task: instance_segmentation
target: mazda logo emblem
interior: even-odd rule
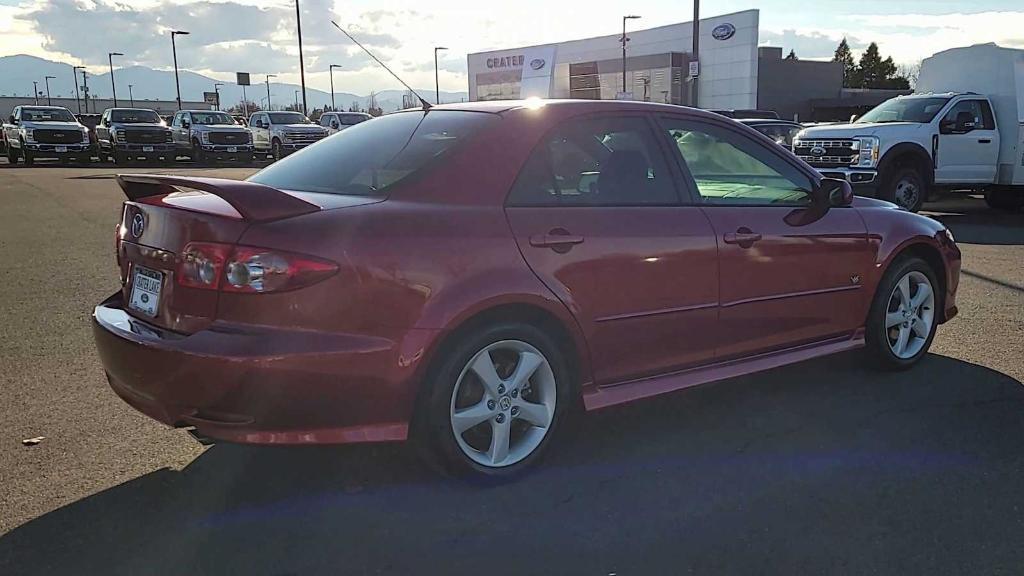
[[[826,152],[826,149],[820,146],[815,146],[810,149],[810,154],[817,157],[824,156]]]
[[[145,221],[143,215],[140,213],[138,213],[133,216],[131,227],[131,231],[132,235],[136,238],[140,238],[143,233],[145,225]]]

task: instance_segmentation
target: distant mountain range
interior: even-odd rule
[[[53,97],[74,97],[74,78],[71,65],[26,55],[0,56],[0,96],[32,96],[33,81],[38,82],[38,89],[45,93],[44,77],[51,75],[50,92]],[[142,100],[174,100],[176,95],[174,73],[141,66],[115,68],[118,100],[128,100],[128,85],[132,84],[132,94],[138,106]],[[179,77],[182,100],[203,101],[203,92],[212,92],[216,81],[224,85],[219,88],[223,107],[227,108],[242,101],[242,88],[233,82],[223,81],[192,72],[179,70]],[[301,90],[300,85],[271,82],[270,87],[272,105],[276,107],[294,103],[296,90]],[[401,108],[404,90],[383,90],[375,93],[376,104],[387,112]],[[109,73],[88,76],[89,94],[101,98],[110,98],[112,94]],[[335,92],[335,102],[339,108],[347,108],[355,101],[364,109],[368,107],[369,97],[343,92]],[[331,102],[330,93],[307,87],[306,93],[309,108],[322,108]],[[262,82],[246,88],[246,97],[257,104],[266,96],[266,85]],[[466,92],[442,92],[440,94],[442,102],[458,102],[469,98]],[[432,101],[434,93],[432,88],[417,91]]]

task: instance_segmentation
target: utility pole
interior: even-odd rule
[[[34,87],[33,92],[35,106],[39,104],[38,99],[38,88],[37,81],[33,81],[33,85]]]
[[[45,76],[44,80],[45,82],[48,106],[52,106],[52,101],[51,101],[49,85],[48,80],[57,78],[54,76]]]
[[[691,106],[695,108],[698,107],[699,82],[698,78],[700,74],[699,65],[699,21],[700,15],[699,4],[700,0],[694,0],[693,30],[692,33],[693,38],[692,45],[693,59],[698,65],[698,77],[692,78],[692,93]]]
[[[221,106],[220,99],[219,90],[218,88],[224,84],[220,83],[214,83],[214,87],[216,96],[216,108],[219,112],[221,110]]]
[[[172,50],[174,65],[176,86],[177,98],[177,106],[179,111],[182,109],[178,68],[176,54],[175,35],[187,35],[191,32],[183,31],[173,30],[170,32],[172,43]]]
[[[300,65],[300,76],[302,96],[302,111],[304,115],[308,115],[307,109],[306,88],[304,72],[304,65],[302,45],[301,20],[301,13],[299,0],[295,0],[297,25],[298,44]]]
[[[85,107],[85,112],[89,114],[89,92],[87,82],[87,72],[83,67],[82,71],[83,83],[83,92]]]
[[[626,50],[628,39],[626,32],[626,20],[642,18],[637,15],[627,15],[622,17],[622,34],[621,38],[622,50],[622,91],[624,95],[627,91],[626,80]]]
[[[134,101],[132,91],[133,85],[128,83],[128,87],[130,99],[130,104],[134,109]]]
[[[73,66],[73,80],[76,102],[79,115],[82,113],[81,99],[79,93],[79,86],[77,78],[77,71],[85,68],[81,66]]]
[[[336,68],[340,68],[343,66],[335,64],[331,64],[329,67],[330,82],[331,90],[331,104],[332,110],[336,110],[335,101],[334,87],[333,80],[333,70]]]
[[[267,100],[267,105],[266,109],[269,110],[271,109],[271,97],[270,86],[269,79],[278,75],[273,74],[266,74]]]
[[[435,103],[439,105],[440,104],[439,95],[439,85],[438,62],[438,50],[447,50],[447,47],[434,47],[435,78]]]
[[[300,91],[301,90],[295,90],[294,93],[294,105],[297,112],[298,109],[298,95]]]

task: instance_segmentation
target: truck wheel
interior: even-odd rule
[[[281,142],[276,137],[272,143],[272,155],[275,162],[283,158],[283,151]]]
[[[34,158],[29,150],[23,150],[22,155],[24,161],[27,166],[32,166],[34,163]]]
[[[201,147],[198,141],[194,140],[192,142],[192,150],[190,155],[193,162],[201,163],[205,163],[207,160],[206,156]]]
[[[17,164],[18,158],[18,151],[12,147],[8,146],[7,148],[6,155],[9,164],[13,165]]]
[[[887,181],[883,198],[910,212],[918,212],[922,206],[927,196],[927,190],[925,180],[915,168],[905,168],[898,171]]]
[[[993,209],[1015,212],[1024,207],[1024,189],[1017,191],[1012,189],[998,188],[993,188],[985,191],[984,197],[988,206]]]
[[[126,164],[128,161],[128,157],[125,153],[114,150],[111,154],[111,159],[114,164]]]

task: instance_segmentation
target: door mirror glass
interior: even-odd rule
[[[827,178],[823,178],[818,185],[817,199],[830,207],[846,207],[852,204],[854,195],[852,188],[849,182],[843,179]]]
[[[10,115],[9,118],[9,123],[12,124],[17,124],[18,122],[13,115]]]

